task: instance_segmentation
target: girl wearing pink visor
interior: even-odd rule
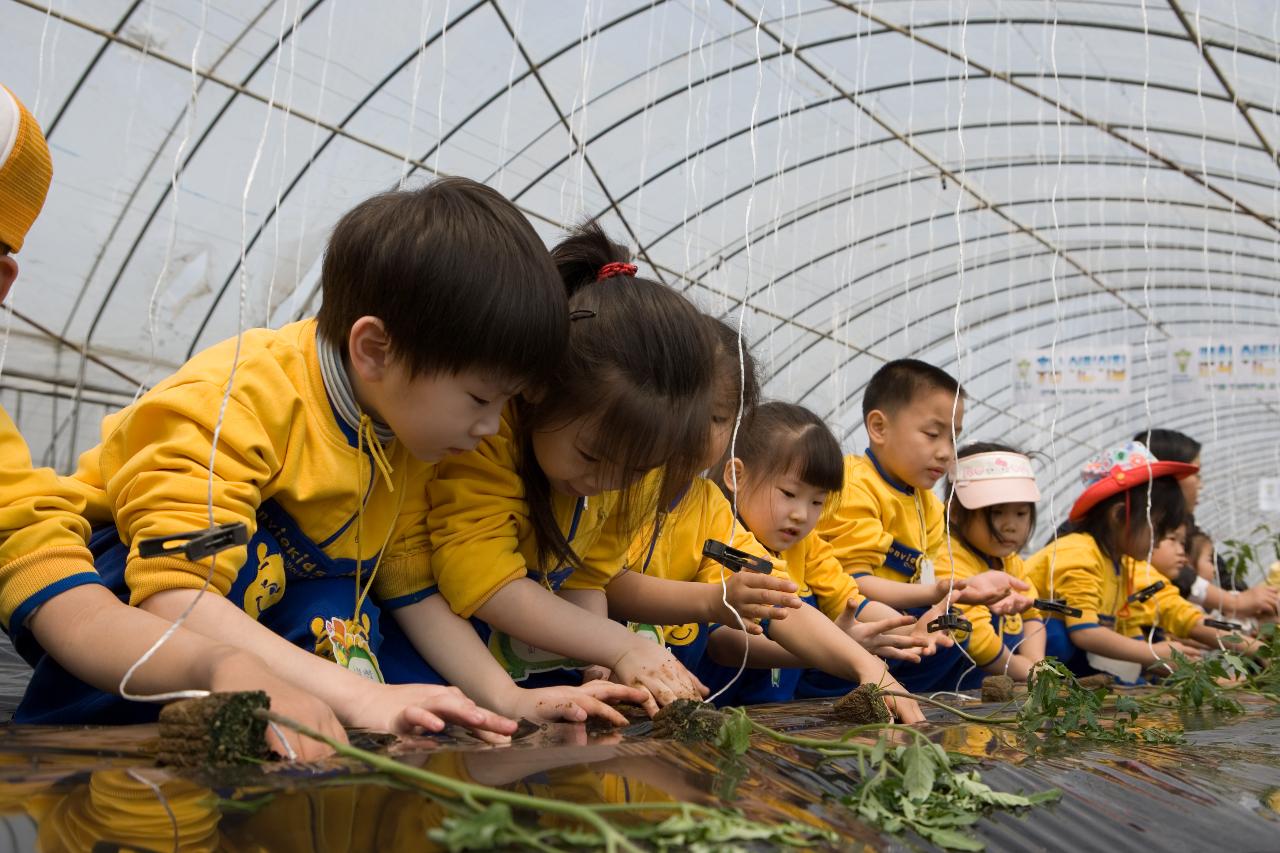
[[[937,570],[939,579],[950,577],[969,579],[988,571],[1001,571],[1025,581],[1028,575],[1019,553],[1034,531],[1039,493],[1030,459],[1008,446],[992,443],[973,443],[959,450],[949,478],[950,491],[948,541],[939,554]],[[1034,587],[1002,602],[1004,615],[994,615],[986,605],[958,605],[973,628],[964,647],[971,661],[960,661],[964,668],[956,672],[956,689],[978,688],[983,674],[1005,674],[1024,682],[1032,666],[1044,657],[1045,638],[1042,614],[1032,606],[1037,593]]]

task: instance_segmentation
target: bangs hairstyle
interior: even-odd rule
[[[543,383],[562,356],[569,325],[566,294],[547,250],[525,217],[497,191],[469,179],[444,178],[419,189],[387,192],[365,200],[341,218],[330,237],[321,272],[322,303],[317,316],[320,334],[346,356],[349,332],[361,316],[374,316],[384,323],[394,356],[403,360],[413,376],[476,370],[523,382]]]
[[[1124,531],[1146,523],[1147,505],[1149,495],[1153,544],[1187,522],[1188,516],[1181,488],[1174,476],[1162,476],[1107,498],[1091,508],[1081,521],[1070,526],[1070,531],[1090,534],[1106,556],[1114,560],[1123,556],[1119,548],[1120,538]],[[1112,526],[1109,516],[1113,508],[1118,506],[1122,509],[1120,526]]]
[[[939,367],[915,359],[899,359],[885,364],[873,375],[863,395],[862,407],[864,421],[872,411],[878,410],[890,415],[908,406],[928,392],[939,390],[958,396],[962,401],[965,397],[965,392],[956,379]]]
[[[713,403],[717,407],[731,407],[736,414],[741,402],[744,423],[751,417],[759,405],[760,387],[756,363],[744,335],[740,349],[738,329],[722,320],[708,315],[706,319],[710,326],[716,342],[715,373],[715,395]]]
[[[984,519],[988,531],[996,541],[1002,541],[996,530],[991,514],[992,507],[1000,504],[983,507],[973,510],[966,508],[954,495],[954,484],[949,476],[945,488],[948,499],[951,527],[951,532],[963,538],[960,531],[975,516]],[[957,461],[966,457],[984,453],[1001,452],[1028,455],[1022,451],[1005,444],[990,442],[973,442],[959,449],[956,455]],[[1030,526],[1027,538],[1018,548],[1024,548],[1034,534],[1037,522],[1037,508],[1035,502],[1028,502],[1030,506]]]
[[[1190,464],[1200,455],[1202,446],[1198,441],[1179,431],[1168,429],[1143,430],[1136,434],[1133,440],[1142,442],[1158,460],[1186,463]]]
[[[824,516],[838,507],[844,484],[844,458],[838,440],[823,420],[803,406],[779,401],[769,401],[758,406],[750,422],[740,429],[735,446],[731,447],[722,463],[716,466],[713,479],[728,499],[734,499],[731,484],[725,481],[725,468],[733,456],[742,461],[751,490],[791,473],[808,486],[829,492],[823,510]]]
[[[595,441],[587,450],[632,481],[623,490],[617,509],[625,531],[638,532],[645,517],[671,505],[695,478],[709,442],[716,344],[707,318],[679,293],[651,279],[622,275],[596,281],[601,268],[610,262],[629,262],[629,250],[609,239],[596,222],[587,222],[551,250],[574,321],[570,324],[568,347],[543,398],[536,405],[522,399],[517,406],[521,435],[518,464],[536,537],[538,562],[544,568],[553,560],[576,567],[582,565],[553,516],[549,483],[537,463],[532,446],[533,432],[559,429],[576,420],[584,420]],[[654,480],[640,475],[660,468],[656,495],[643,487]]]

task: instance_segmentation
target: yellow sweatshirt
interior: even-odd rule
[[[851,600],[856,611],[865,603],[866,597],[860,593],[855,577],[847,573],[832,552],[832,548],[815,533],[811,533],[802,540],[778,556],[787,564],[789,576],[800,587],[796,594],[803,599],[811,599],[815,606],[831,619],[836,620],[848,607]]]
[[[1125,601],[1128,579],[1122,576],[1121,566],[1103,554],[1091,535],[1083,533],[1073,533],[1053,540],[1026,561],[1027,578],[1043,597],[1052,596],[1066,601],[1067,605],[1082,610],[1082,616],[1063,616],[1068,631],[1104,626],[1114,629],[1116,617]],[[1048,614],[1055,619],[1057,614]]]
[[[930,491],[919,490],[901,483],[879,469],[869,451],[867,456],[846,456],[845,461],[845,479],[839,508],[818,524],[817,534],[829,544],[844,570],[856,577],[871,574],[894,581],[910,581],[918,576],[918,560],[921,554],[935,558],[943,540],[944,507],[938,497]]]
[[[89,524],[82,515],[86,503],[77,492],[66,487],[50,468],[33,469],[27,446],[13,421],[0,408],[0,626],[7,632],[18,629],[39,605],[62,592],[79,585],[100,582],[86,544],[90,534]]]
[[[628,569],[671,580],[686,581],[719,582],[721,565],[701,555],[708,538],[726,542],[735,548],[758,556],[768,556],[767,551],[741,522],[734,523],[732,505],[714,483],[704,478],[697,478],[670,512],[663,515],[655,541],[652,524],[648,524],[632,541],[627,553],[626,565]],[[727,541],[732,529],[732,542]]]
[[[441,592],[456,613],[469,618],[503,586],[527,575],[554,589],[601,589],[624,568],[632,531],[615,510],[621,493],[611,492],[581,500],[553,492],[552,503],[556,519],[585,568],[571,573],[566,567],[537,565],[536,540],[522,481],[516,469],[517,447],[511,413],[502,418],[499,433],[484,440],[476,450],[441,461],[430,487],[430,530],[433,572]]]
[[[253,531],[265,523],[281,543],[281,555],[247,554],[243,546],[217,555],[212,587],[226,596],[247,558],[258,561],[258,571],[281,572],[281,579],[354,575],[357,552],[362,559],[365,580],[376,563],[378,549],[387,543],[372,591],[389,607],[410,603],[432,592],[425,492],[435,466],[414,459],[397,440],[385,445],[394,493],[367,457],[359,459],[354,432],[340,423],[324,389],[316,348],[316,323],[312,318],[276,330],[258,329],[245,332],[214,462],[212,506],[215,523],[244,522]],[[201,587],[208,572],[208,559],[194,564],[182,557],[138,558],[138,540],[207,528],[212,436],[228,379],[236,342],[233,338],[201,352],[132,405],[102,421],[102,444],[82,455],[75,477],[81,490],[100,489],[111,508],[122,539],[131,546],[125,577],[135,604],[164,589]],[[363,497],[363,545],[356,551],[357,514]],[[331,573],[317,564],[313,547],[335,562]]]
[[[967,648],[976,665],[983,666],[999,658],[1003,646],[1002,635],[1016,636],[1022,633],[1024,621],[1043,619],[1042,614],[1032,607],[1023,613],[1003,617],[998,631],[993,621],[992,615],[987,606],[958,604],[959,609],[973,625]],[[1023,560],[1017,553],[996,561],[994,565],[967,545],[958,536],[950,535],[946,544],[939,550],[936,561],[936,576],[940,580],[954,576],[961,579],[972,578],[990,569],[1004,571],[1014,577],[1029,581]],[[1033,583],[1033,588],[1023,594],[1031,598],[1040,597]]]
[[[1137,601],[1128,603],[1127,611],[1122,608],[1122,613],[1117,620],[1116,631],[1126,637],[1144,637],[1143,628],[1157,626],[1178,637],[1186,637],[1194,627],[1204,616],[1203,611],[1181,596],[1177,588],[1148,562],[1135,560],[1126,556],[1121,562],[1131,578],[1130,594],[1140,591],[1160,581],[1164,581],[1164,586],[1145,602]]]

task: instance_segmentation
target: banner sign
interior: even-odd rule
[[[1240,398],[1280,400],[1280,340],[1233,336],[1231,340],[1212,341],[1196,340],[1175,340],[1169,344],[1168,369],[1171,394],[1174,399],[1199,399],[1219,394]]]
[[[1103,398],[1119,401],[1131,399],[1131,347],[1126,344],[1112,345],[1060,346],[1053,350],[1047,348],[1022,352],[1013,358],[1014,402],[1019,403],[1052,402],[1060,399],[1083,398]]]

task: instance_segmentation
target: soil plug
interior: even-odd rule
[[[1004,703],[1012,701],[1014,694],[1014,680],[1008,675],[992,675],[984,678],[981,687],[981,698],[984,703]]]
[[[698,701],[686,699],[678,699],[660,710],[653,720],[653,732],[656,737],[672,739],[685,743],[715,741],[724,722],[724,714]]]
[[[866,725],[891,722],[891,715],[883,698],[877,692],[875,686],[868,684],[862,684],[834,703],[832,709],[833,715],[839,720],[857,725]]]
[[[269,709],[269,698],[263,691],[215,693],[203,698],[184,700],[167,705],[160,711],[158,759],[161,764],[185,767],[211,766],[215,767],[246,763],[271,757],[265,740],[266,720],[254,712]]]

